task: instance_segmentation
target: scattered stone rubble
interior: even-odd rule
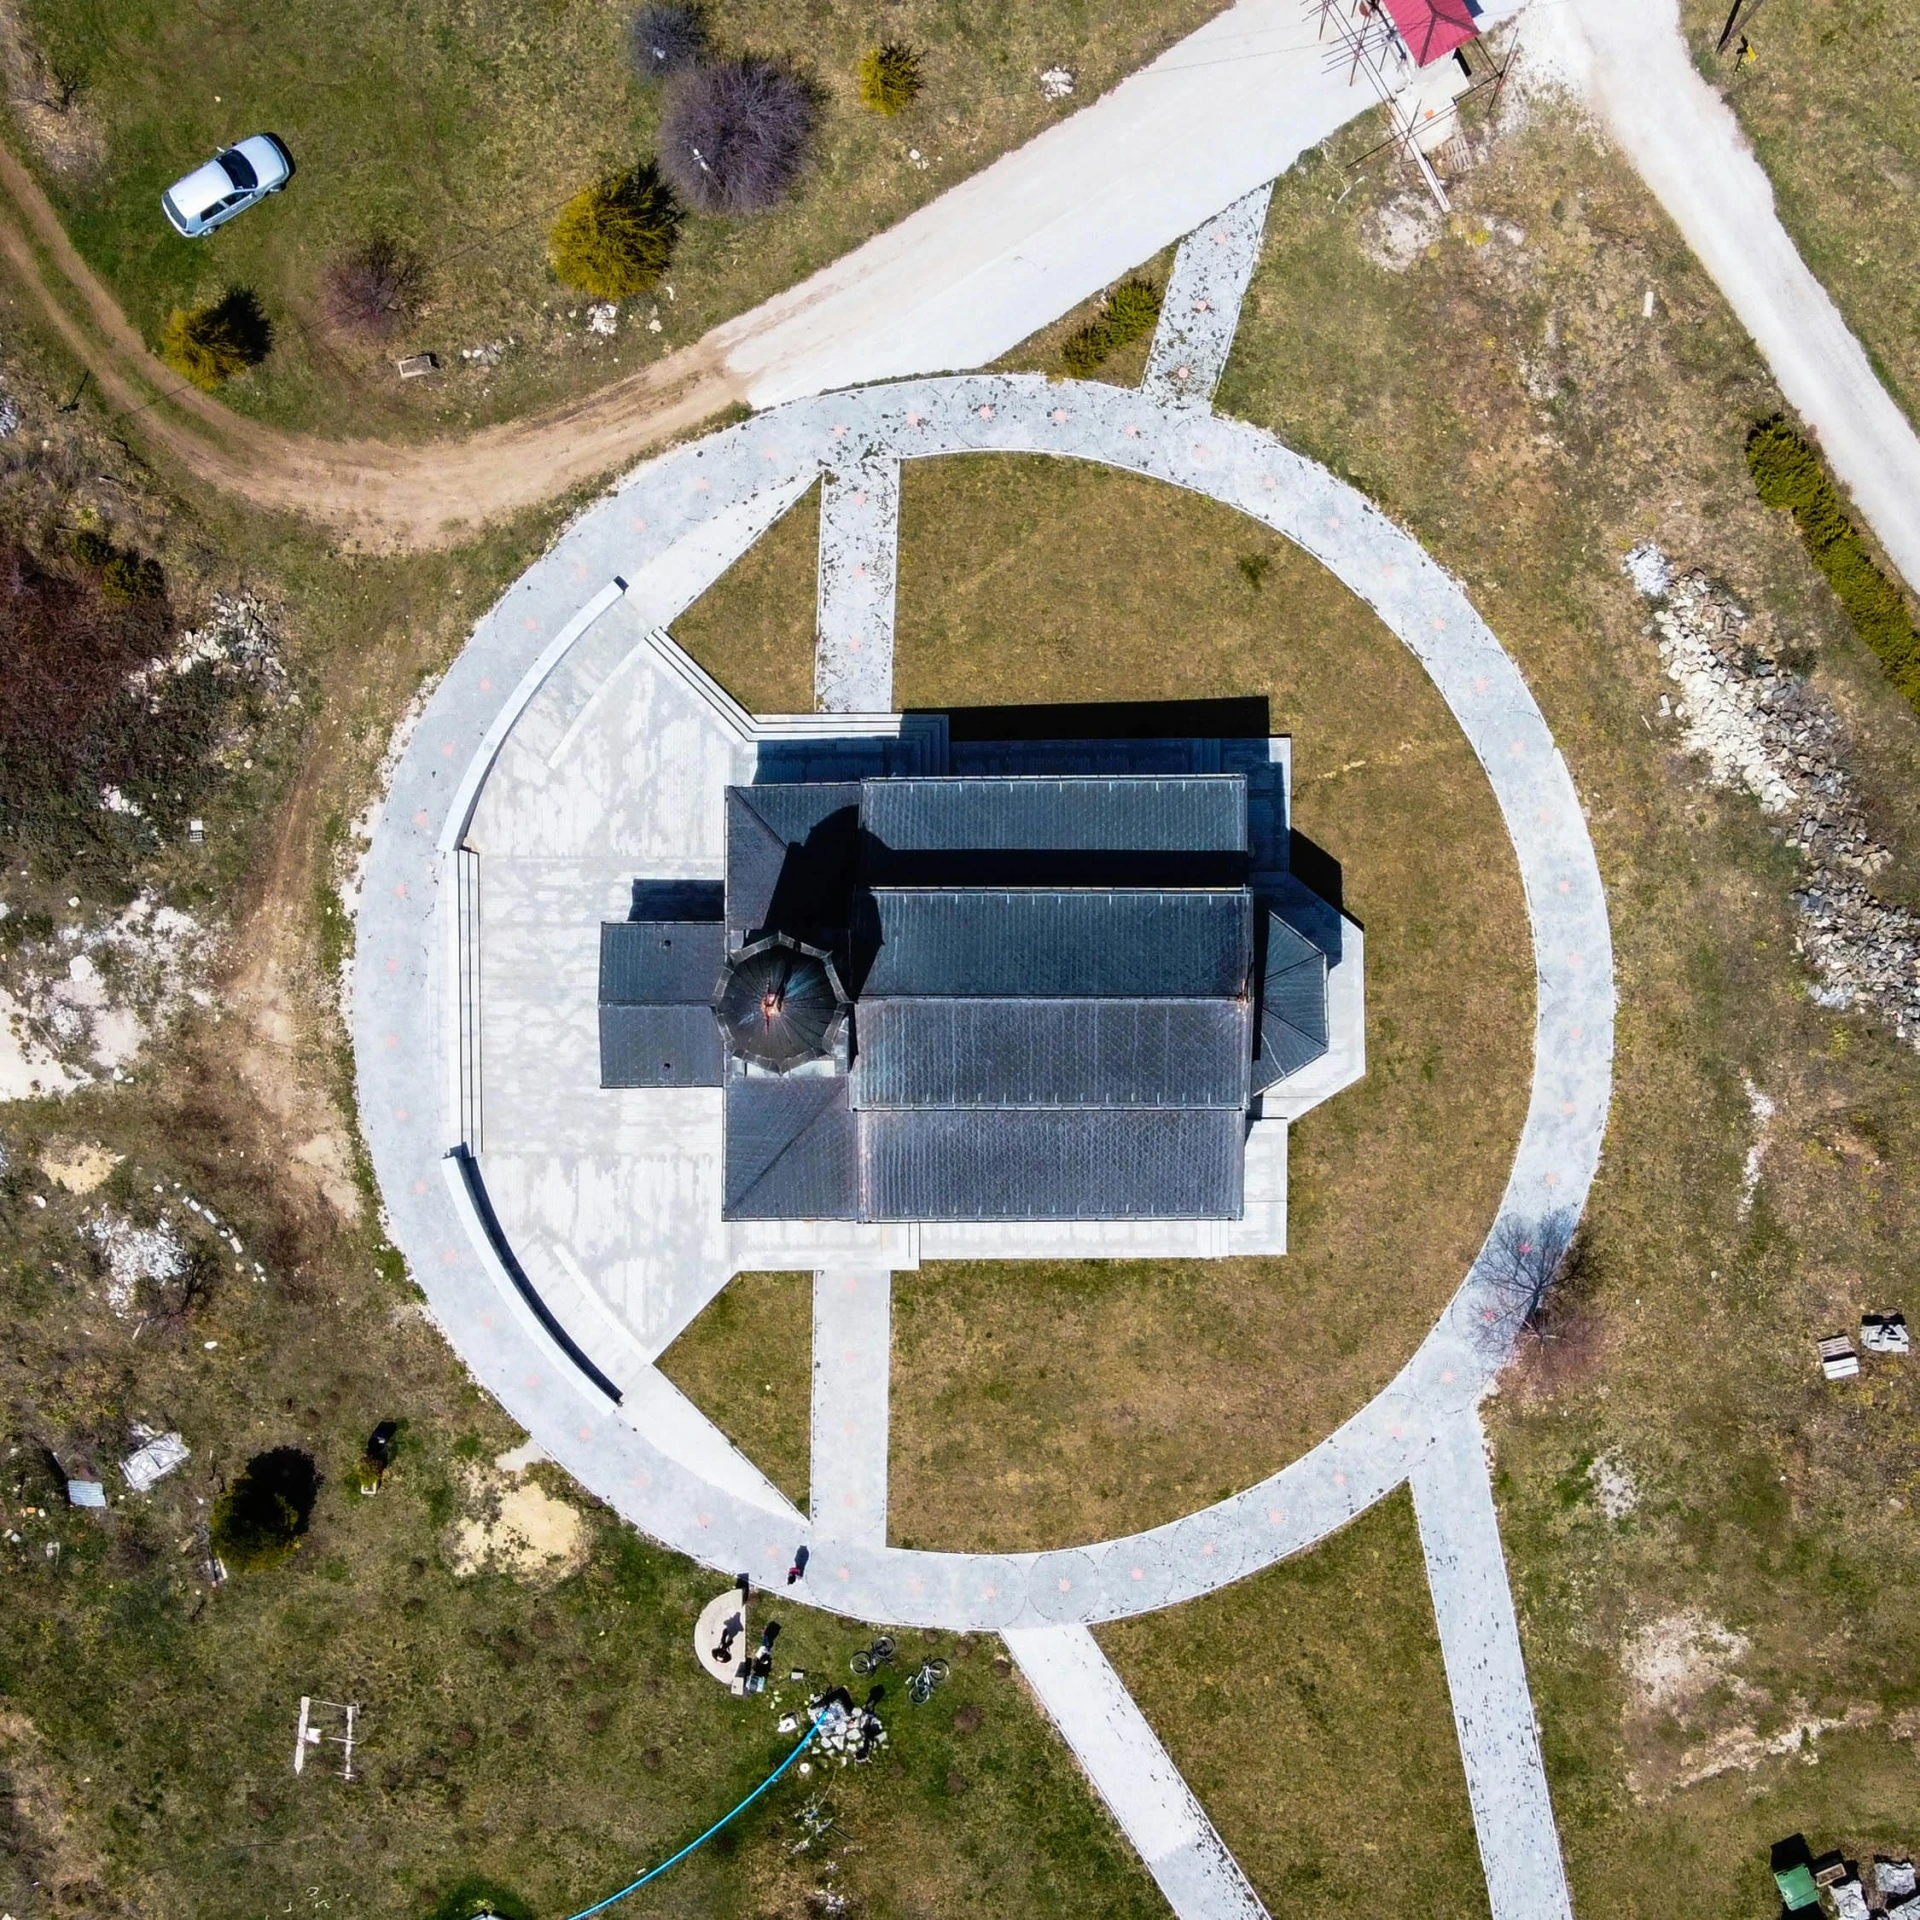
[[[1746,615],[1702,574],[1695,572],[1670,582],[1653,614],[1660,655],[1681,696],[1671,711],[1684,725],[1688,747],[1708,758],[1715,785],[1747,787],[1806,865],[1803,882],[1792,897],[1804,924],[1798,943],[1818,978],[1811,996],[1824,1007],[1872,1009],[1890,1022],[1900,1040],[1920,1047],[1920,915],[1877,899],[1867,883],[1893,856],[1870,838],[1842,762],[1845,741],[1837,714],[1822,696],[1745,639]],[[1658,581],[1657,552],[1637,548],[1629,570],[1637,583]]]

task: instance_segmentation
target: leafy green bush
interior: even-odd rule
[[[863,56],[857,69],[860,97],[864,104],[883,115],[893,116],[909,106],[923,89],[924,83],[919,55],[906,44],[888,41],[872,49]]]
[[[1874,562],[1814,448],[1779,415],[1757,424],[1747,439],[1747,456],[1758,494],[1766,505],[1793,512],[1809,554],[1835,591],[1859,636],[1875,653],[1892,683],[1920,709],[1920,639],[1900,589]]]
[[[102,591],[108,598],[123,601],[157,599],[165,593],[165,572],[156,560],[116,547],[109,537],[95,528],[83,528],[74,535],[73,549],[83,564],[98,571]]]
[[[247,288],[231,288],[219,301],[196,308],[175,308],[163,330],[159,349],[162,361],[193,384],[208,392],[264,360],[271,348],[272,328],[255,295]]]
[[[676,197],[651,161],[622,173],[605,176],[574,196],[560,212],[550,233],[550,258],[560,280],[599,299],[618,300],[643,292],[657,282],[669,263],[682,217]]]
[[[1100,366],[1113,352],[1150,333],[1158,322],[1163,290],[1150,279],[1136,277],[1120,283],[1106,296],[1100,316],[1069,335],[1062,347],[1062,361],[1070,373],[1084,378]]]
[[[507,1888],[482,1876],[463,1878],[430,1911],[425,1920],[477,1920],[478,1916],[497,1916],[499,1920],[532,1920],[532,1911],[524,1900]]]
[[[318,1477],[312,1457],[297,1448],[279,1448],[254,1456],[228,1489],[215,1502],[210,1531],[212,1547],[230,1572],[259,1571],[273,1567],[292,1555],[308,1528],[318,1489]]]

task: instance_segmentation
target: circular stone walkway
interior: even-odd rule
[[[442,1169],[457,1132],[444,1115],[441,1016],[448,895],[436,841],[496,748],[529,677],[552,671],[562,633],[594,595],[660,561],[720,513],[854,459],[1017,451],[1090,459],[1203,493],[1266,524],[1320,560],[1380,617],[1426,668],[1486,770],[1518,859],[1536,959],[1533,1092],[1498,1219],[1531,1225],[1547,1212],[1583,1207],[1599,1159],[1611,1088],[1614,987],[1610,934],[1598,865],[1572,779],[1523,678],[1454,580],[1362,495],[1258,429],[1118,388],[1020,375],[977,375],[897,383],[790,403],[650,463],[583,515],[487,614],[433,696],[396,771],[369,854],[358,930],[354,1030],[362,1121],[394,1235],[442,1328],[480,1381],[570,1474],[647,1534],[712,1567],[766,1578],[788,1565],[797,1529],[692,1474],[645,1442],[504,1296],[477,1255]],[[939,1553],[843,1542],[812,1529],[807,1599],[873,1621],[984,1630],[1117,1618],[1190,1599],[1309,1547],[1403,1483],[1446,1421],[1474,1403],[1505,1357],[1487,1331],[1496,1314],[1476,1265],[1411,1359],[1373,1401],[1303,1456],[1243,1493],[1143,1535],[1040,1554]]]

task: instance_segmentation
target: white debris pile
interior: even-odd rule
[[[612,336],[617,333],[619,322],[619,310],[617,304],[610,302],[591,305],[587,309],[587,330],[595,335]]]
[[[1645,598],[1660,598],[1670,591],[1673,579],[1671,563],[1659,546],[1644,542],[1630,550],[1624,557],[1622,566],[1637,591]]]
[[[10,437],[18,431],[21,423],[21,417],[17,402],[9,395],[0,390],[0,438]]]
[[[1862,1316],[1860,1342],[1865,1351],[1888,1356],[1901,1356],[1910,1353],[1910,1337],[1904,1314],[1900,1312],[1882,1314],[1869,1313]]]
[[[190,1457],[190,1451],[177,1431],[161,1432],[137,1422],[132,1429],[132,1437],[141,1444],[121,1463],[121,1473],[128,1487],[135,1493],[145,1493],[162,1478],[174,1471]]]
[[[1057,102],[1071,96],[1075,87],[1075,76],[1072,70],[1058,65],[1042,71],[1039,76],[1039,84],[1043,97],[1050,102]]]
[[[188,914],[144,893],[105,926],[65,928],[40,950],[25,950],[16,969],[12,993],[0,995],[7,1033],[0,1043],[0,1098],[18,1098],[29,1092],[64,1093],[103,1076],[120,1082],[151,1033],[188,1004],[209,1005],[212,999],[200,982],[213,940],[212,932]]]
[[[222,675],[248,678],[271,689],[283,689],[287,680],[275,630],[264,605],[251,595],[214,595],[207,623],[180,635],[169,653],[152,660],[128,677],[131,690],[152,695],[152,707],[158,711],[158,695],[165,682],[206,664]]]
[[[87,1234],[99,1251],[106,1271],[106,1298],[111,1311],[124,1318],[136,1309],[139,1290],[143,1283],[162,1282],[179,1277],[187,1267],[187,1249],[177,1230],[165,1218],[146,1228],[109,1209],[102,1209],[87,1222]]]
[[[1813,996],[1822,1006],[1871,1008],[1891,1022],[1899,1038],[1920,1047],[1920,915],[1877,899],[1865,883],[1892,860],[1889,849],[1873,841],[1841,760],[1846,743],[1838,717],[1826,699],[1745,639],[1746,615],[1697,571],[1675,581],[1654,614],[1661,658],[1682,695],[1672,712],[1684,725],[1686,744],[1708,760],[1714,785],[1744,786],[1779,824],[1780,837],[1805,861],[1805,877],[1793,900],[1804,921],[1798,944],[1819,978]]]
[[[822,1752],[836,1756],[843,1767],[851,1762],[863,1763],[888,1744],[888,1735],[877,1714],[869,1707],[857,1706],[849,1710],[839,1699],[828,1699],[823,1708],[810,1704],[820,1715],[820,1727],[814,1743]]]
[[[1751,1116],[1755,1127],[1755,1137],[1744,1158],[1739,1212],[1744,1216],[1750,1214],[1759,1184],[1765,1154],[1770,1143],[1771,1125],[1777,1110],[1775,1101],[1756,1085],[1749,1076],[1743,1082]]]

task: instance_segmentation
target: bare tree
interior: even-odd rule
[[[1523,1340],[1544,1341],[1555,1337],[1556,1309],[1570,1292],[1583,1262],[1575,1212],[1563,1207],[1530,1220],[1503,1214],[1497,1222],[1475,1270],[1481,1291],[1477,1331],[1484,1347],[1505,1354]]]
[[[385,340],[418,315],[425,292],[425,267],[418,256],[387,235],[376,235],[334,257],[324,271],[325,308],[336,327],[372,340]]]
[[[644,79],[664,79],[696,67],[706,50],[709,36],[705,16],[698,6],[660,0],[655,4],[644,5],[636,12],[630,27],[630,44],[635,70]]]
[[[696,68],[675,80],[661,124],[660,167],[683,200],[704,212],[737,214],[765,210],[786,192],[806,160],[816,120],[814,99],[806,82],[789,68],[750,55]]]

